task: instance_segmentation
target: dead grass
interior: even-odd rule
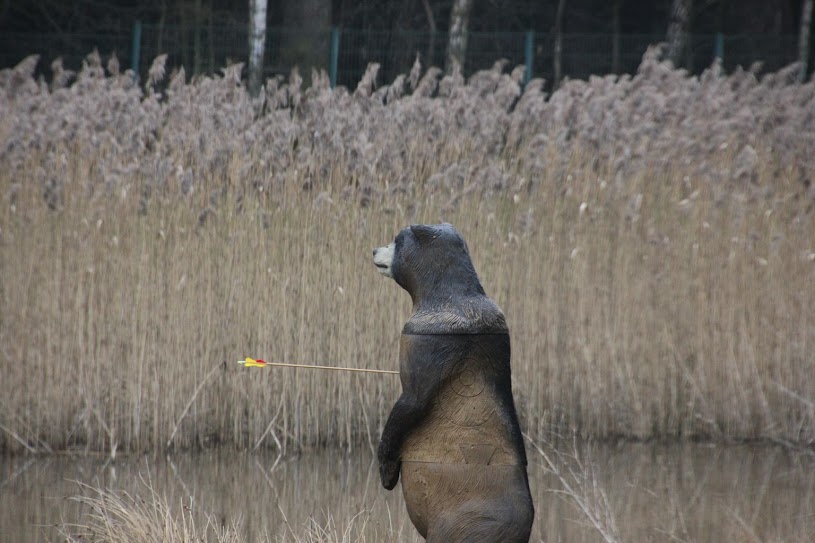
[[[199,543],[205,542],[224,543],[241,543],[248,540],[242,532],[239,518],[226,524],[212,515],[194,510],[192,503],[180,503],[172,506],[164,497],[156,494],[150,482],[145,482],[144,494],[132,495],[127,493],[81,485],[82,493],[71,498],[86,510],[77,523],[62,523],[60,530],[68,543],[91,541],[102,543]],[[291,529],[282,535],[269,535],[252,541],[260,542],[295,543],[364,543],[371,540],[364,534],[365,514],[361,513],[338,527],[331,516],[323,522],[313,519],[305,526],[297,530]]]
[[[135,494],[92,486],[79,483],[79,492],[69,499],[79,505],[82,514],[72,522],[64,521],[60,524],[60,532],[68,543],[91,541],[101,543],[199,543],[205,542],[224,543],[241,543],[248,540],[242,526],[240,517],[228,521],[201,510],[192,500],[171,503],[156,490],[148,474]],[[285,513],[281,509],[282,522],[274,534],[267,534],[251,540],[257,543],[365,543],[371,541],[409,541],[404,534],[390,530],[386,535],[367,528],[371,513],[363,511],[349,518],[336,521],[330,513],[325,513],[319,518],[313,516],[301,526],[289,526]]]
[[[535,497],[538,516],[537,526],[546,541],[560,535],[570,541],[624,542],[635,541],[808,541],[811,537],[814,519],[810,511],[815,489],[811,452],[796,454],[782,447],[752,444],[721,447],[712,444],[676,443],[665,444],[647,443],[600,443],[560,436],[553,442],[529,442],[532,473],[539,466],[548,476]],[[550,511],[557,501],[566,505],[555,514]]]
[[[172,508],[164,497],[155,494],[150,483],[145,483],[146,496],[110,491],[81,485],[82,494],[70,498],[86,508],[87,512],[82,518],[82,524],[63,523],[62,534],[68,542],[95,541],[113,543],[152,543],[158,541],[170,543],[189,543],[205,541],[214,541],[220,543],[237,543],[243,540],[236,525],[222,526],[214,517],[207,515],[197,519],[189,504],[181,503]]]
[[[296,543],[370,541],[415,542],[420,540],[410,523],[399,492],[383,492],[368,454],[338,460],[336,452],[324,451],[277,463],[271,454],[237,454],[219,450],[217,456],[188,454],[151,460],[118,460],[95,463],[86,458],[70,460],[71,472],[93,481],[90,486],[63,483],[61,476],[46,494],[71,495],[70,502],[50,498],[49,511],[31,514],[29,522],[63,518],[59,526],[68,541],[93,541],[100,543],[155,541],[275,541]],[[815,472],[811,453],[796,453],[774,445],[734,445],[725,447],[694,443],[599,443],[565,434],[553,442],[530,442],[530,482],[536,507],[532,541],[617,542],[656,541],[810,541],[815,523],[811,510],[815,494]],[[28,535],[22,529],[16,535],[12,522],[10,536]],[[27,492],[41,494],[43,488],[37,486]]]
[[[26,65],[2,73],[0,204],[0,450],[78,449],[109,452],[213,446],[297,448],[330,444],[373,448],[399,386],[396,378],[268,369],[249,371],[234,363],[245,355],[286,362],[395,369],[399,330],[409,314],[408,296],[376,275],[369,253],[408,223],[450,221],[465,235],[486,290],[504,308],[512,331],[514,384],[524,427],[532,436],[544,435],[552,417],[594,437],[760,439],[811,445],[815,439],[815,224],[811,178],[815,145],[805,123],[813,108],[813,83],[794,85],[782,73],[760,78],[746,71],[728,77],[713,69],[697,80],[647,58],[635,79],[571,82],[549,99],[531,85],[522,96],[514,78],[497,70],[478,74],[467,82],[427,75],[414,86],[404,81],[373,91],[330,91],[318,76],[315,87],[301,92],[296,74],[287,82],[269,81],[265,100],[251,103],[230,67],[224,77],[187,83],[176,74],[164,91],[134,86],[128,76],[106,74],[94,56],[71,86],[37,84]]]

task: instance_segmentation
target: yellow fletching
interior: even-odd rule
[[[263,367],[267,365],[268,364],[264,361],[259,359],[257,360],[247,357],[243,363],[246,367]]]

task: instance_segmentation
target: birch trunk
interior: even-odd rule
[[[469,16],[472,5],[472,0],[454,0],[451,15],[449,30],[449,38],[447,51],[446,70],[447,74],[452,74],[457,66],[463,74],[467,45]]]
[[[248,88],[250,95],[254,97],[258,95],[262,81],[266,31],[267,9],[267,0],[250,0],[249,23],[249,71]]]

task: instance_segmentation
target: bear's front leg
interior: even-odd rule
[[[399,479],[401,465],[401,461],[397,460],[387,460],[379,464],[380,477],[383,487],[388,490],[392,490],[396,485]]]
[[[421,425],[428,413],[441,385],[448,376],[451,369],[464,353],[469,342],[466,336],[414,335],[403,334],[400,347],[400,363],[403,392],[393,407],[383,430],[378,450],[378,456],[382,485],[390,491],[398,482],[403,445],[414,430]]]
[[[386,489],[392,490],[398,481],[401,462],[401,448],[409,434],[418,424],[424,415],[425,410],[420,403],[411,398],[408,394],[403,393],[395,404],[384,427],[378,450],[378,457],[381,482]]]

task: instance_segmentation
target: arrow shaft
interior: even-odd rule
[[[324,366],[282,363],[267,362],[266,366],[288,367],[297,368],[318,369],[340,371],[362,372],[367,373],[390,374],[399,374],[399,371],[357,368]]]

